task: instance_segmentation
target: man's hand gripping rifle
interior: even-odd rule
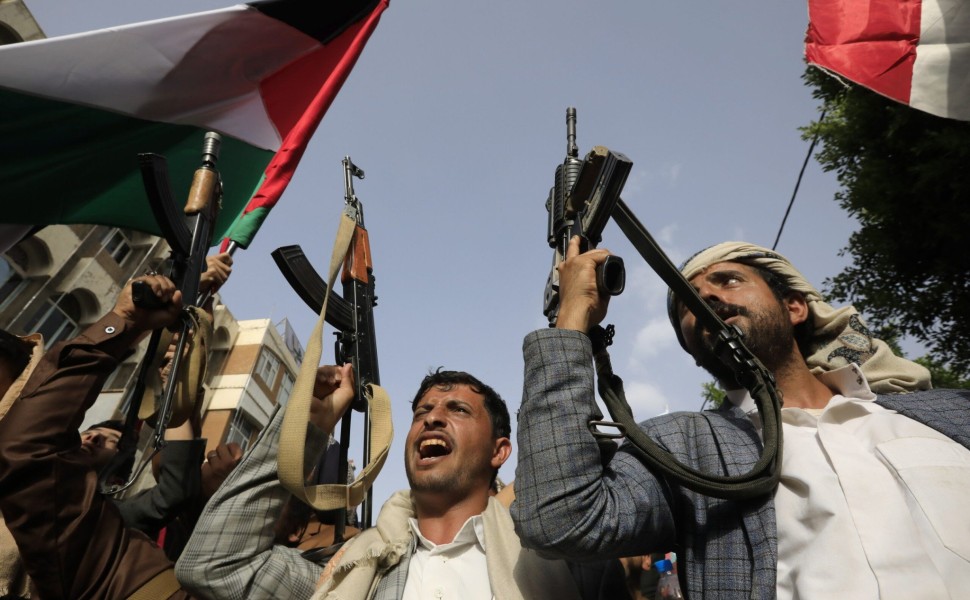
[[[774,491],[780,475],[781,451],[780,404],[773,377],[743,343],[741,331],[725,324],[670,261],[649,233],[619,196],[632,163],[624,155],[596,146],[583,161],[579,161],[575,141],[575,108],[567,111],[567,158],[557,169],[556,182],[546,203],[549,214],[549,243],[555,250],[553,268],[546,287],[544,312],[553,327],[556,323],[559,305],[558,264],[564,259],[567,241],[574,235],[585,236],[584,252],[598,243],[605,222],[612,217],[636,250],[667,284],[706,329],[716,333],[714,351],[750,392],[762,416],[764,452],[748,473],[732,477],[709,474],[682,464],[657,444],[637,425],[623,391],[622,380],[613,373],[606,347],[612,340],[612,325],[605,330],[597,326],[588,332],[593,345],[599,391],[614,421],[591,420],[588,425],[605,452],[614,452],[616,447],[609,439],[626,437],[630,445],[651,469],[698,493],[727,499],[756,497]],[[618,294],[623,290],[623,266],[611,266],[607,261],[597,273],[597,283],[601,293]],[[601,431],[602,427],[617,428],[617,434]]]
[[[181,289],[184,309],[178,327],[178,340],[161,400],[155,411],[153,446],[155,453],[165,445],[164,434],[172,418],[176,393],[184,366],[184,352],[194,320],[193,309],[202,305],[208,297],[199,295],[200,276],[206,267],[206,255],[212,241],[212,233],[222,202],[222,182],[217,167],[222,137],[213,131],[204,135],[201,166],[195,171],[184,208],[179,208],[172,193],[165,158],[157,154],[145,153],[138,156],[145,189],[155,219],[171,249],[171,254],[165,274]],[[131,485],[149,460],[143,460],[141,465],[130,477],[126,471],[132,463],[137,443],[137,427],[142,400],[151,369],[155,368],[155,358],[161,350],[162,329],[152,333],[134,386],[129,389],[123,405],[127,406],[125,425],[117,456],[101,473],[101,488],[104,493],[119,493]],[[161,303],[146,283],[139,281],[132,283],[132,300],[140,308],[159,308]],[[183,389],[182,393],[195,394],[197,389]],[[124,484],[111,483],[119,479],[127,479]]]
[[[575,236],[580,236],[582,252],[596,247],[602,239],[602,232],[620,198],[620,194],[633,164],[625,155],[597,145],[581,161],[578,157],[578,148],[576,142],[576,108],[567,108],[567,155],[563,163],[556,168],[554,185],[550,190],[546,205],[548,213],[548,244],[554,249],[553,262],[544,293],[544,313],[551,327],[556,325],[560,306],[558,265],[564,260],[570,239]],[[619,295],[625,288],[625,271],[622,258],[611,255],[597,270],[597,285],[602,294]],[[611,335],[607,334],[603,342],[608,346]]]

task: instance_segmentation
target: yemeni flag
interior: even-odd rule
[[[970,4],[962,0],[809,0],[809,25],[806,38],[806,56],[809,63],[871,89],[890,98],[938,116],[970,121]]]
[[[211,129],[223,135],[219,167],[224,183],[223,207],[214,231],[214,240],[225,236],[236,219],[246,208],[249,223],[260,222],[283,193],[312,135],[354,65],[388,4],[388,0],[346,0],[322,3],[314,0],[266,0],[212,11],[38,41],[0,47],[0,188],[3,198],[2,223],[15,224],[98,223],[160,234],[146,198],[136,158],[138,153],[153,152],[167,157],[173,193],[184,200],[194,171],[200,165],[203,134]],[[235,240],[246,248],[259,223]]]

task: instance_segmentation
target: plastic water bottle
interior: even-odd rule
[[[670,560],[663,559],[655,562],[654,567],[661,574],[657,584],[656,600],[668,600],[683,599],[684,597],[680,587],[678,578],[673,570],[673,566]]]

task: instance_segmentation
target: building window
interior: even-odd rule
[[[264,347],[257,362],[256,372],[265,384],[271,389],[275,382],[276,377],[281,365],[279,358],[269,349]]]
[[[25,332],[38,332],[43,335],[45,343],[45,349],[57,342],[71,338],[79,332],[80,307],[76,299],[68,295],[59,295],[46,300],[37,312],[29,319],[24,328]]]
[[[295,379],[288,370],[284,370],[279,392],[277,398],[278,404],[285,405],[291,394],[295,381]]]
[[[27,281],[14,267],[8,259],[4,257],[0,257],[0,310],[7,307],[23,290],[27,286]]]
[[[108,232],[102,240],[102,245],[104,249],[119,265],[123,265],[126,258],[130,255],[132,250],[130,242],[127,237],[120,229],[114,228]]]
[[[228,354],[228,349],[215,349],[210,353],[207,365],[207,382],[211,383],[215,377],[221,374],[226,359]]]
[[[19,33],[5,23],[0,23],[0,45],[11,44],[21,42],[24,40]]]
[[[225,443],[227,444],[235,442],[239,445],[244,453],[247,448],[249,443],[256,428],[252,424],[245,416],[242,411],[236,410],[230,423],[229,430],[226,436]]]

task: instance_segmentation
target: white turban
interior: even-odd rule
[[[784,256],[762,247],[743,242],[724,242],[701,251],[686,261],[680,270],[688,281],[714,264],[731,261],[762,267],[780,277],[789,288],[804,294],[813,319],[814,331],[809,344],[810,350],[805,358],[808,366],[813,373],[825,372],[852,363],[859,364],[872,390],[877,393],[899,393],[931,388],[930,375],[927,369],[909,360],[896,356],[885,342],[874,337],[857,310],[850,306],[835,309],[824,301],[821,295]],[[668,292],[668,313],[681,345],[686,348],[680,329],[675,297]]]

